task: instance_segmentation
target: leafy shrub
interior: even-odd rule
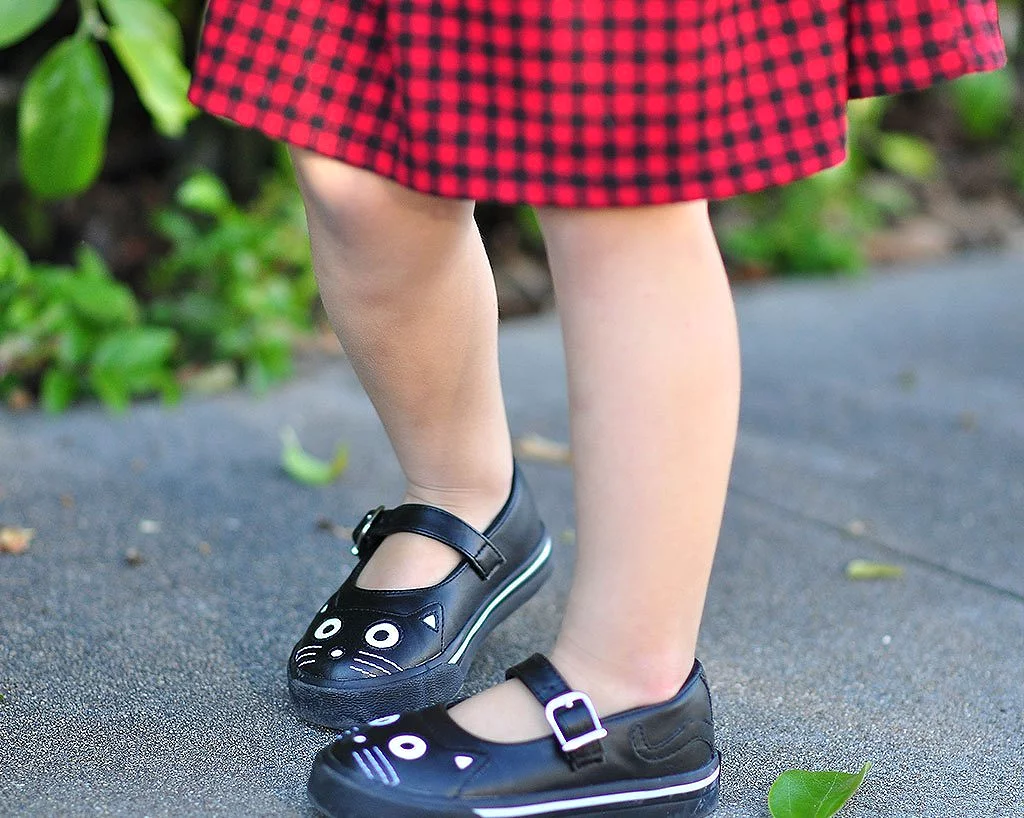
[[[84,244],[79,251],[76,268],[30,263],[22,251],[4,231],[0,230],[0,377],[0,398],[6,399],[14,392],[38,385],[41,403],[50,412],[62,411],[80,394],[93,393],[114,409],[124,409],[135,395],[159,392],[169,401],[178,398],[179,390],[173,375],[172,360],[179,340],[171,329],[143,325],[141,308],[130,290],[112,279],[101,258]]]
[[[183,62],[184,40],[177,18],[158,0],[76,0],[79,10],[79,25],[74,34],[58,41],[31,70],[20,94],[18,117],[18,160],[25,184],[40,198],[59,198],[81,192],[91,185],[102,168],[113,103],[112,83],[99,43],[107,42],[128,76],[162,136],[180,136],[196,111],[185,98],[190,76]],[[55,15],[61,0],[0,0],[0,49],[18,43]]]
[[[291,178],[279,173],[267,180],[258,199],[245,210],[233,203],[223,183],[209,172],[198,172],[183,183],[177,193],[178,208],[165,209],[156,216],[157,227],[174,244],[171,253],[154,267],[150,283],[156,295],[151,307],[152,322],[175,329],[181,335],[185,359],[192,362],[241,361],[247,383],[260,390],[291,372],[291,352],[296,336],[311,329],[312,306],[317,298],[301,198]]]

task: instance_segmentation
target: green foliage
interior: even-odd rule
[[[1011,69],[967,75],[952,83],[950,90],[961,124],[968,135],[977,140],[993,140],[1005,133],[1006,128],[1012,124],[1012,116],[1019,83],[1017,76]],[[1017,122],[1017,130],[1021,131],[1022,125]]]
[[[6,233],[0,230],[0,399],[38,383],[41,402],[47,411],[61,412],[79,395],[94,393],[113,409],[124,409],[135,395],[159,392],[168,400],[177,399],[178,391],[171,366],[178,340],[174,331],[141,326],[142,311],[131,291],[113,279],[100,257],[88,247],[81,247],[74,267],[30,263],[21,249]]]
[[[745,224],[723,232],[721,239],[724,252],[748,265],[761,269],[794,273],[822,273],[854,270],[862,264],[861,238],[878,220],[878,209],[856,196],[856,177],[850,165],[840,165],[789,185],[744,197],[748,218]]]
[[[75,193],[89,186],[102,168],[112,105],[112,94],[108,72],[99,48],[92,40],[69,36],[50,50],[29,76],[20,99],[19,118],[20,166],[25,180],[37,195],[47,198],[57,198]]]
[[[0,0],[0,48],[6,47],[21,40],[30,34],[52,16],[60,4],[60,0],[32,0],[28,2],[24,0]]]
[[[40,198],[60,198],[80,193],[91,185],[102,168],[112,105],[113,87],[98,43],[107,40],[152,117],[157,131],[166,136],[180,136],[197,110],[185,99],[190,76],[183,62],[183,32],[173,14],[158,0],[77,0],[80,10],[80,24],[75,34],[56,43],[30,72],[19,103],[18,149],[21,170],[26,184]],[[10,46],[27,36],[51,16],[59,5],[59,0],[0,0],[0,47]]]
[[[268,180],[259,198],[245,210],[234,204],[220,180],[202,171],[185,181],[176,193],[179,207],[164,210],[155,217],[158,229],[174,244],[171,252],[153,271],[151,285],[156,295],[151,311],[153,323],[175,329],[181,336],[187,360],[208,363],[225,360],[242,362],[246,381],[259,391],[291,372],[291,349],[297,336],[311,329],[312,306],[316,298],[316,285],[312,271],[302,203],[294,184],[280,176]]]
[[[177,400],[184,369],[194,379],[197,364],[217,373],[222,381],[225,367],[241,366],[248,384],[259,391],[290,373],[292,350],[297,338],[310,330],[316,287],[311,267],[302,203],[294,184],[280,174],[268,180],[261,195],[247,208],[236,206],[221,181],[204,171],[186,180],[177,191],[178,206],[156,214],[157,227],[172,241],[171,251],[153,270],[150,283],[155,298],[142,305],[130,289],[114,280],[98,254],[83,245],[73,267],[31,263],[10,236],[0,230],[0,401],[18,391],[37,392],[47,411],[60,412],[79,397],[94,396],[113,409],[124,410],[134,397],[158,394],[168,401]]]
[[[99,0],[107,15],[115,24],[109,32],[109,41],[114,51],[136,88],[143,103],[151,114],[158,131],[167,136],[181,136],[195,111],[186,98],[190,76],[182,61],[183,39],[180,27],[171,12],[152,0]]]
[[[847,802],[860,786],[870,768],[870,763],[865,763],[857,774],[829,771],[816,772],[800,770],[788,770],[779,775],[769,790],[768,801],[770,813],[775,818],[829,818],[837,813]]]

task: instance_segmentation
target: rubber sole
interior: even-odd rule
[[[621,818],[706,818],[718,807],[720,788],[720,757],[716,756],[714,764],[700,773],[669,777],[643,782],[647,786],[624,790],[591,788],[545,793],[542,799],[514,798],[479,800],[469,804],[439,798],[431,799],[406,794],[396,787],[377,786],[367,790],[320,760],[326,749],[317,757],[307,787],[308,796],[316,809],[333,818],[435,818],[524,818],[528,816],[563,816],[570,818],[581,816],[611,816]]]
[[[330,686],[305,679],[289,670],[289,689],[299,717],[314,724],[339,729],[387,715],[421,709],[454,699],[462,685],[478,648],[488,634],[539,590],[552,572],[550,535],[545,534],[521,570],[513,575],[488,598],[475,618],[467,623],[444,652],[415,669],[402,674],[402,678],[369,679],[349,684],[344,687]]]

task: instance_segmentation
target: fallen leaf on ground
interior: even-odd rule
[[[197,547],[199,552],[204,556],[208,556],[212,553],[212,549],[209,543],[205,541],[201,541]]]
[[[341,444],[338,445],[334,458],[331,462],[324,461],[309,454],[302,447],[295,430],[291,426],[283,428],[280,434],[282,443],[281,464],[286,473],[297,481],[312,485],[324,485],[332,482],[342,474],[348,463],[348,448]]]
[[[238,385],[238,373],[234,364],[227,362],[221,362],[207,367],[188,369],[178,373],[179,383],[187,390],[196,394],[207,395],[216,394],[230,390]]]
[[[0,528],[0,553],[20,554],[27,550],[35,534],[35,530],[33,529],[6,526]]]
[[[144,519],[140,521],[138,526],[140,533],[147,534],[157,534],[161,532],[161,523],[153,520]]]
[[[144,563],[145,559],[141,553],[137,548],[132,547],[127,549],[124,554],[124,559],[127,565],[131,567],[136,567]]]
[[[515,443],[515,452],[517,456],[523,459],[563,465],[571,464],[571,454],[570,447],[566,444],[552,440],[536,434],[532,434],[518,438]]]
[[[74,496],[67,494],[62,494],[60,497],[60,502],[62,506],[67,509],[74,508],[75,503]]]
[[[846,576],[851,579],[858,580],[885,579],[893,579],[902,577],[905,569],[901,566],[860,559],[856,559],[849,562],[845,569]]]
[[[787,770],[778,776],[769,790],[768,799],[769,810],[773,818],[829,818],[841,809],[860,786],[871,766],[869,761],[855,774],[832,771]]]
[[[7,396],[7,404],[10,409],[17,412],[26,411],[32,408],[35,402],[30,392],[24,389],[16,388]]]

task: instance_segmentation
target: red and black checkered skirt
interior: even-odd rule
[[[1007,61],[994,0],[209,0],[188,97],[200,108],[273,137],[366,168],[423,192],[487,201],[568,206],[636,205],[728,196],[789,182],[841,162],[845,156],[847,99],[918,89],[962,74],[999,68]]]

